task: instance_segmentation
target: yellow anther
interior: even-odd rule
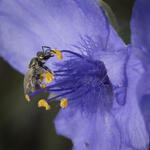
[[[44,83],[40,86],[43,88],[47,87],[48,86]]]
[[[53,51],[53,54],[57,54],[57,57],[60,61],[63,57],[61,51],[60,51],[57,49],[53,49],[54,53]]]
[[[61,108],[66,108],[68,105],[68,100],[65,98],[61,100],[60,105]]]
[[[48,104],[46,100],[42,99],[40,101],[39,99],[38,106],[39,107],[45,107],[46,110],[49,110],[51,108],[49,104]]]
[[[54,77],[52,73],[48,72],[46,72],[45,75],[45,81],[48,83],[52,82],[52,81]]]
[[[40,75],[40,81],[42,82],[44,80],[45,72],[43,71]]]
[[[25,97],[28,102],[30,102],[30,98],[28,94],[26,94]]]

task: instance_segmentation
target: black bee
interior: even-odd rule
[[[54,57],[53,52],[50,47],[46,46],[42,46],[42,51],[37,52],[36,57],[32,58],[32,59],[29,64],[27,73],[26,74],[24,78],[24,90],[25,96],[27,93],[27,95],[39,89],[41,89],[41,85],[40,76],[44,70],[50,72],[52,74],[53,74],[51,70],[46,66],[44,65],[46,62],[50,57]]]

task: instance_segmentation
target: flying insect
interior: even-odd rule
[[[53,74],[51,70],[46,66],[44,65],[49,58],[54,57],[54,52],[50,47],[46,46],[42,46],[42,51],[38,51],[36,55],[36,57],[33,57],[30,62],[29,64],[27,73],[25,74],[24,81],[24,90],[25,96],[27,93],[27,95],[37,90],[42,88],[41,85],[41,73],[42,75],[43,71],[45,71],[50,72],[48,73]]]

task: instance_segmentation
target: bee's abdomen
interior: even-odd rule
[[[40,82],[38,78],[39,75],[35,72],[35,70],[31,68],[32,69],[29,69],[24,78],[24,93],[27,94],[31,93],[41,88],[40,86]]]

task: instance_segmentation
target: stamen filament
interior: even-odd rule
[[[84,95],[90,91],[90,87],[89,89],[79,95],[75,97],[73,97],[69,100],[71,100],[77,99]]]
[[[83,58],[83,56],[77,53],[73,52],[69,50],[63,50],[60,52],[64,52],[73,54],[81,58]]]
[[[51,89],[48,91],[61,91],[72,90],[74,88],[69,88],[63,89],[64,88],[60,89]]]
[[[67,74],[55,74],[55,76],[70,76]]]
[[[52,71],[55,73],[60,72],[64,72],[68,71],[68,69],[66,70],[60,70]]]
[[[63,93],[57,96],[51,98],[46,101],[48,102],[55,99],[60,97],[63,96],[67,95],[71,93],[75,92],[75,90],[71,90],[73,91]]]
[[[59,83],[57,84],[51,85],[41,89],[37,90],[34,92],[30,94],[29,95],[30,98],[32,98],[36,95],[41,93],[45,91],[49,91],[50,88],[56,87],[64,83]]]

